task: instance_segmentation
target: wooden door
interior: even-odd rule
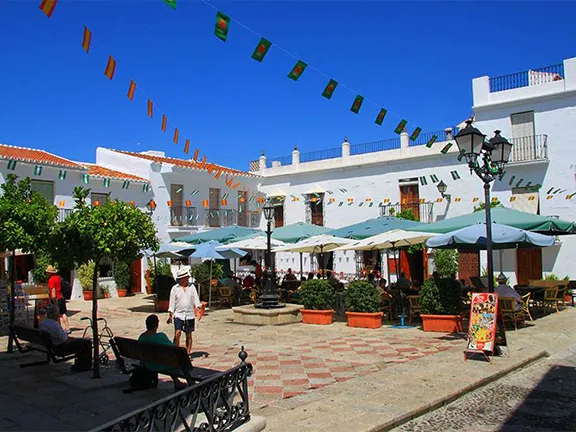
[[[419,192],[418,183],[413,185],[406,185],[400,186],[400,193],[401,197],[400,201],[401,205],[401,210],[405,210],[407,209],[411,209],[417,221],[420,219],[419,210]]]
[[[540,248],[529,249],[517,249],[516,277],[518,285],[528,285],[529,280],[538,280],[542,279],[542,252]]]
[[[132,293],[141,292],[142,290],[141,282],[142,278],[142,264],[141,260],[137,260],[132,263],[130,267],[131,275],[131,283],[130,292]]]
[[[238,197],[238,225],[246,227],[248,226],[248,195],[246,191],[242,191]]]
[[[211,227],[220,227],[220,188],[210,188],[209,191],[209,225]]]
[[[478,251],[463,251],[459,250],[459,256],[458,279],[465,281],[466,284],[471,284],[470,279],[472,277],[480,277],[480,255]]]
[[[284,206],[282,205],[276,205],[274,208],[274,227],[277,228],[284,226]]]

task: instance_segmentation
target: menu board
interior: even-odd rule
[[[498,307],[498,294],[494,293],[473,293],[471,299],[470,318],[469,323],[467,351],[477,352],[479,351],[486,352],[494,352],[497,325]]]

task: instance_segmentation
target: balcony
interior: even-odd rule
[[[172,206],[170,209],[170,225],[174,227],[185,227],[198,226],[198,213],[196,207]]]
[[[510,163],[516,164],[529,162],[546,161],[548,160],[547,149],[547,135],[543,134],[517,138],[511,138],[510,141],[513,144],[512,151],[510,158]]]
[[[69,209],[59,208],[58,211],[58,222],[62,222],[74,211],[73,209]]]
[[[433,215],[433,210],[434,202],[426,202],[422,203],[418,202],[410,202],[402,204],[398,203],[394,204],[386,204],[380,207],[380,217],[389,216],[395,216],[403,210],[411,209],[417,221],[418,219],[420,222],[429,223],[434,222]]]
[[[564,64],[562,63],[557,65],[547,66],[542,68],[519,72],[502,76],[490,78],[489,83],[490,93],[492,93],[519,88],[537,85],[562,80],[565,78],[564,69]]]
[[[220,227],[225,227],[235,225],[247,227],[258,228],[260,221],[260,213],[255,211],[248,211],[240,212],[236,210],[228,209],[205,209],[204,218],[205,216],[205,225],[215,228]]]

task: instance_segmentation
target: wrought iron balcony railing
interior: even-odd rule
[[[58,221],[60,222],[64,221],[67,217],[73,213],[74,209],[69,209],[59,208],[58,211]]]
[[[512,151],[510,158],[510,163],[517,163],[534,161],[543,160],[543,161],[548,160],[547,147],[547,135],[543,134],[517,138],[511,138],[510,141],[513,144]]]
[[[434,202],[426,202],[422,203],[418,202],[410,202],[402,204],[398,203],[392,204],[386,204],[380,207],[380,216],[395,216],[403,210],[411,210],[417,220],[421,222],[429,223],[433,222],[433,210]]]
[[[564,79],[564,65],[563,63],[541,68],[524,71],[502,76],[490,78],[489,80],[490,90],[491,93],[547,83]]]
[[[170,226],[197,226],[200,224],[198,218],[199,218],[197,208],[195,207],[176,206],[172,206],[170,209]]]

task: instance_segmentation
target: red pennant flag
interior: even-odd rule
[[[175,128],[173,139],[173,142],[176,144],[178,144],[179,136],[179,132],[178,128]]]
[[[148,112],[148,116],[151,118],[153,118],[153,103],[149,98],[148,100],[147,107]]]
[[[200,164],[199,168],[201,169],[205,168],[207,162],[207,158],[205,155],[204,157]]]
[[[199,154],[199,150],[200,149],[196,148],[193,156],[193,160],[197,162]]]
[[[163,132],[166,132],[167,121],[167,117],[164,115],[162,115],[162,125],[161,127]]]
[[[45,15],[49,18],[50,18],[55,8],[57,1],[58,0],[43,0],[41,3],[40,8]]]
[[[218,179],[219,179],[222,173],[222,169],[219,169],[216,173],[215,178]]]
[[[188,154],[190,145],[190,140],[188,139],[186,139],[184,149],[184,153]]]
[[[225,179],[225,184],[229,187],[231,186],[234,180],[234,178],[230,178],[229,180],[227,173]]]
[[[133,100],[136,87],[136,83],[132,80],[131,79],[127,96],[131,101]]]
[[[111,80],[113,79],[115,72],[116,62],[113,56],[109,55],[109,57],[107,65],[105,71],[105,75]]]
[[[87,52],[85,53],[89,53],[89,51],[91,40],[91,32],[85,25],[84,28],[84,33],[83,37],[82,48]]]

